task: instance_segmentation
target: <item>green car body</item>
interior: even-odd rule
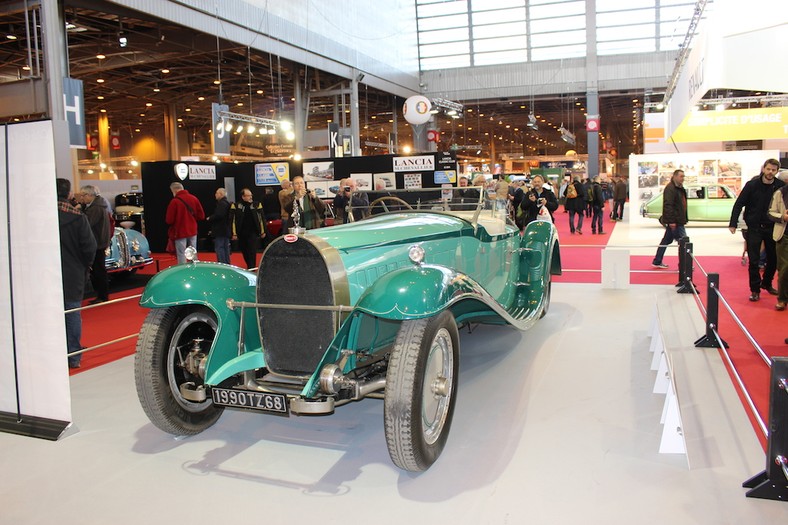
[[[726,185],[715,184],[706,186],[694,185],[686,185],[687,198],[688,221],[724,222],[729,221],[736,198],[735,192]],[[657,219],[662,215],[663,195],[659,193],[641,206],[641,216]]]
[[[551,276],[561,272],[556,228],[549,222],[532,222],[521,235],[517,228],[499,216],[435,211],[403,211],[379,215],[363,221],[279,237],[265,249],[257,274],[224,264],[195,262],[175,266],[156,275],[147,286],[139,304],[153,310],[142,329],[135,364],[139,397],[152,422],[164,430],[176,434],[196,433],[214,423],[223,405],[285,414],[330,414],[336,406],[366,397],[395,398],[389,372],[400,353],[428,363],[402,376],[406,384],[418,384],[430,374],[433,394],[395,394],[436,409],[439,416],[431,429],[413,433],[424,454],[391,451],[402,443],[399,429],[389,438],[389,419],[387,415],[387,439],[394,463],[408,470],[424,470],[436,459],[446,439],[432,434],[448,433],[456,376],[451,370],[459,358],[456,326],[478,323],[509,325],[522,330],[528,329],[548,310]],[[253,392],[258,404],[275,403],[278,410],[250,406],[245,391]],[[163,396],[169,385],[172,407],[151,402]],[[422,342],[419,330],[435,335]],[[149,375],[159,376],[158,386],[147,380]],[[416,329],[415,339],[403,332]]]

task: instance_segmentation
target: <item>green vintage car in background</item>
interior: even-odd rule
[[[735,192],[726,185],[716,184],[702,186],[694,185],[685,187],[687,192],[687,209],[689,221],[723,222],[727,223],[729,221],[736,198]],[[641,205],[641,216],[657,219],[662,215],[663,199],[662,192]]]
[[[480,323],[507,325],[525,331],[549,310],[552,275],[561,274],[557,229],[549,222],[531,222],[522,236],[502,211],[483,210],[484,195],[475,210],[452,211],[449,199],[417,209],[383,212],[358,222],[279,237],[266,248],[257,273],[218,263],[191,262],[157,273],[146,288],[139,304],[151,310],[141,329],[135,357],[135,381],[141,405],[155,426],[174,435],[194,435],[213,425],[227,406],[282,416],[331,414],[336,407],[368,397],[382,399],[386,440],[392,461],[403,470],[424,471],[436,461],[447,440],[456,398],[460,351],[458,327]]]

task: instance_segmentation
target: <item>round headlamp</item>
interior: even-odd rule
[[[197,252],[196,248],[192,246],[188,246],[184,251],[184,255],[188,263],[189,262],[193,262],[197,260]]]
[[[425,253],[424,249],[419,245],[414,245],[409,248],[408,252],[408,256],[411,261],[416,264],[420,264],[424,261]]]

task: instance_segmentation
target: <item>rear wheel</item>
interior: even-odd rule
[[[189,382],[192,390],[203,385],[203,379],[198,372],[199,366],[209,351],[216,334],[217,324],[213,312],[203,307],[175,307],[163,309],[152,309],[141,328],[135,355],[135,380],[138,396],[143,409],[153,424],[160,429],[173,435],[193,435],[201,432],[214,424],[224,409],[215,406],[209,396],[201,401],[194,401],[182,396],[180,386]]]
[[[454,318],[448,310],[432,318],[402,322],[390,358],[387,376],[384,405],[384,425],[387,444],[392,461],[402,469],[415,472],[427,470],[437,459],[443,450],[449,433],[456,397],[459,360],[458,330]]]

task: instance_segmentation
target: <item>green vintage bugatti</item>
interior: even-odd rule
[[[226,406],[282,416],[329,414],[342,405],[369,397],[383,399],[385,436],[392,461],[402,469],[423,472],[435,462],[447,441],[456,397],[460,354],[458,327],[479,323],[508,325],[525,331],[548,311],[552,276],[561,272],[557,232],[551,222],[532,222],[522,235],[501,211],[483,209],[484,195],[474,209],[453,210],[449,200],[412,209],[397,197],[387,198],[400,204],[358,222],[281,236],[266,248],[256,274],[230,265],[192,261],[158,273],[146,287],[139,304],[151,309],[141,329],[135,357],[135,381],[142,408],[156,427],[175,435],[195,435],[214,424]]]

